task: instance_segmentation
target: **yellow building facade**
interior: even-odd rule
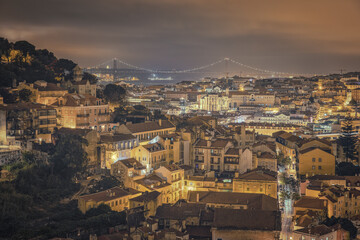
[[[299,175],[311,176],[318,175],[335,175],[335,156],[327,151],[324,150],[320,148],[309,148],[299,151]]]
[[[126,190],[119,187],[115,187],[101,192],[80,196],[78,199],[78,208],[82,213],[86,213],[89,209],[98,207],[99,205],[104,204],[108,205],[113,211],[117,211],[119,212],[129,208],[129,199],[139,196],[141,193],[133,189]]]
[[[277,198],[277,182],[276,173],[272,172],[267,172],[255,169],[255,170],[236,176],[233,180],[233,192],[248,193],[258,193],[267,195],[274,198]]]

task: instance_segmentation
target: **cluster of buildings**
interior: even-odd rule
[[[357,115],[356,103],[360,101],[360,83],[358,77],[330,76],[319,78],[256,79],[238,77],[223,79],[208,78],[198,82],[183,82],[169,86],[144,86],[119,83],[127,89],[127,102],[130,106],[143,105],[151,111],[159,110],[164,116],[150,122],[146,117],[124,123],[112,122],[113,106],[96,96],[97,84],[83,78],[81,70],[77,66],[73,71],[74,79],[56,84],[38,81],[32,84],[22,83],[14,91],[31,90],[30,102],[0,105],[0,166],[15,162],[24,150],[31,150],[32,144],[41,142],[54,143],[63,135],[78,135],[87,140],[88,144],[83,146],[89,159],[89,172],[98,174],[100,170],[120,180],[123,185],[95,193],[78,196],[78,207],[83,213],[102,204],[106,204],[114,211],[134,211],[143,213],[144,219],[138,228],[103,236],[104,240],[117,236],[121,239],[236,239],[240,236],[246,239],[348,239],[349,233],[342,224],[324,225],[325,217],[348,218],[356,224],[360,216],[360,178],[356,176],[335,176],[336,162],[345,161],[344,152],[336,139],[341,135],[341,125],[345,117]],[[293,194],[287,201],[284,206],[284,191]],[[354,120],[354,133],[358,128],[358,122]],[[283,177],[295,185],[282,182]]]

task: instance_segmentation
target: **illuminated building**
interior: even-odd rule
[[[134,124],[130,122],[125,125],[120,125],[116,132],[121,133],[127,134],[131,134],[137,137],[139,142],[143,142],[145,144],[157,136],[171,133],[175,132],[176,128],[174,124],[173,124],[169,121],[160,119],[159,121],[155,121],[142,123],[136,123]]]
[[[130,134],[121,134],[118,133],[114,134],[102,134],[100,137],[100,159],[102,168],[110,169],[113,163],[117,162],[118,160],[130,158],[131,156],[131,149],[132,149],[138,146],[138,142],[136,137]]]
[[[166,151],[163,145],[159,143],[154,143],[152,144],[140,145],[136,147],[131,150],[131,157],[132,157],[139,161],[142,165],[146,166],[146,169],[147,173],[151,172],[156,169],[167,164],[166,153]]]
[[[120,178],[124,184],[125,187],[130,187],[133,180],[145,175],[146,173],[146,167],[144,166],[138,161],[133,158],[129,158],[125,159],[121,159],[117,161],[111,165],[111,174],[114,176],[120,177]]]
[[[175,202],[185,197],[183,194],[183,189],[184,173],[184,169],[183,169],[178,166],[174,164],[170,164],[172,165],[166,165],[159,168],[155,170],[155,173],[159,176],[166,180],[170,185],[171,183],[171,188],[172,198]]]
[[[120,212],[129,209],[130,205],[129,203],[129,199],[139,196],[141,193],[133,189],[123,189],[119,187],[115,187],[101,192],[90,194],[79,196],[78,201],[78,208],[82,213],[86,213],[89,209],[98,207],[101,204],[105,204],[109,206],[112,209],[110,210]]]
[[[1,109],[6,112],[7,137],[13,136],[17,139],[30,139],[35,138],[42,141],[50,142],[52,134],[56,125],[56,112],[55,108],[41,104],[35,103],[19,103],[15,104],[9,104],[0,106]]]
[[[239,106],[246,105],[256,105],[270,107],[274,106],[275,102],[275,95],[273,94],[258,94],[246,92],[242,92],[238,91],[232,92],[230,90],[229,95],[229,108],[231,109],[235,109]]]
[[[109,106],[99,99],[91,95],[69,94],[65,95],[65,96],[58,98],[57,102],[52,105],[56,108],[58,115],[58,122],[60,126],[71,128],[90,128],[99,131],[108,131],[108,126],[110,118],[109,110]]]
[[[313,176],[316,175],[335,175],[335,155],[331,154],[331,150],[318,147],[310,147],[299,151],[299,175]]]
[[[247,172],[243,174],[237,174],[233,180],[233,192],[250,193],[258,193],[267,195],[273,198],[277,198],[277,174],[276,172],[260,169],[254,169],[254,170]]]
[[[58,98],[63,96],[69,92],[67,90],[62,88],[58,85],[53,83],[49,83],[41,80],[38,80],[32,84],[20,83],[17,89],[19,90],[26,89],[30,90],[33,93],[30,97],[31,101],[42,104],[49,105],[50,105],[56,102]]]
[[[228,96],[220,94],[216,94],[210,93],[211,94],[202,95],[198,95],[199,109],[200,110],[205,110],[210,112],[215,111],[225,111],[229,109],[229,100]]]

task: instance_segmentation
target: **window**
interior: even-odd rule
[[[321,170],[322,168],[322,166],[318,166],[318,170]]]
[[[312,166],[312,170],[315,170],[315,166]]]
[[[322,162],[322,158],[319,158],[318,161],[321,162]]]
[[[312,162],[315,162],[315,158],[312,158]]]

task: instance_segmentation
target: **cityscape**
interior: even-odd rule
[[[320,0],[311,2],[274,0],[234,1],[104,0],[48,1],[0,0],[0,149],[0,239],[107,240],[260,240],[341,240],[360,239],[360,49],[360,3],[356,1]]]

